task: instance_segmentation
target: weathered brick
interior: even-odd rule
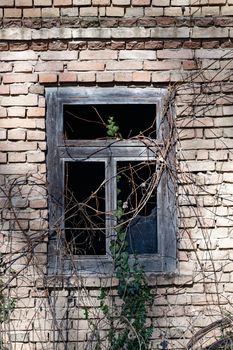
[[[1,174],[5,175],[23,175],[31,173],[37,174],[37,166],[33,164],[21,163],[19,164],[5,164],[1,166]],[[23,334],[24,336],[26,335],[24,334]]]
[[[45,62],[37,63],[35,66],[35,71],[38,72],[42,72],[46,71],[50,72],[59,71],[63,71],[63,64],[62,62],[50,61],[49,62]]]
[[[123,72],[118,72],[120,71],[116,72],[115,75],[114,73],[115,81],[120,82],[132,82],[132,72],[127,72],[129,71]]]
[[[51,8],[47,7],[49,8],[42,8],[42,17],[46,17],[50,18],[55,17],[59,17],[60,12],[59,9],[60,8]]]
[[[80,55],[80,60],[106,60],[113,59],[111,60],[117,59],[117,51],[109,50],[105,50],[103,51],[99,50],[95,50],[94,52],[91,50],[84,50],[86,51],[81,51],[79,55]]]
[[[57,74],[53,73],[40,73],[39,76],[39,82],[42,83],[56,83],[57,81]]]
[[[9,85],[0,85],[0,95],[9,95],[10,91],[10,89]]]
[[[8,6],[11,7],[9,6],[14,6],[14,0],[1,0],[1,6],[3,7]]]
[[[11,72],[13,67],[12,63],[7,63],[1,62],[0,65],[0,72]]]
[[[112,82],[113,80],[113,73],[111,72],[97,72],[96,75],[96,81],[99,82]]]
[[[81,7],[80,10],[80,16],[84,16],[89,17],[98,16],[98,7]]]
[[[121,50],[119,54],[119,59],[127,59],[132,60],[143,59],[152,60],[156,59],[156,52],[151,50]]]
[[[25,73],[26,74],[20,73],[8,73],[4,75],[3,80],[4,83],[11,83],[36,82],[38,81],[38,77],[37,74],[33,74]]]
[[[27,17],[31,18],[36,17],[41,17],[42,14],[41,9],[42,8],[32,8],[28,9],[23,9],[23,17]]]
[[[24,152],[9,152],[8,155],[8,161],[11,163],[22,163],[20,162],[24,163],[26,160],[26,153]]]
[[[68,6],[72,5],[72,0],[54,0],[54,6]]]
[[[76,82],[77,78],[77,77],[76,73],[70,73],[66,72],[64,73],[60,73],[59,76],[59,82],[67,83],[70,82]]]
[[[108,61],[106,64],[106,70],[141,70],[143,65],[142,62],[143,61],[126,60],[122,60],[124,61]]]
[[[21,7],[32,7],[33,3],[32,4],[32,0],[15,0],[15,6],[18,7],[16,6]]]
[[[97,71],[104,70],[105,66],[106,65],[102,62],[98,61],[89,61],[77,62],[73,61],[75,62],[69,62],[67,65],[67,69],[70,71]]]
[[[38,56],[36,53],[31,50],[29,50],[25,52],[12,52],[4,51],[0,52],[0,60],[3,61],[22,61],[37,60]]]
[[[157,71],[163,70],[167,70],[180,69],[181,65],[181,62],[179,61],[145,61],[144,64],[144,69],[147,70],[159,70]]]
[[[10,87],[10,91],[11,95],[26,95],[28,92],[28,86],[23,84],[18,84],[20,85],[11,85]]]
[[[1,140],[5,140],[6,138],[6,134],[7,134],[5,129],[0,129],[0,138]]]
[[[77,52],[73,51],[68,51],[63,52],[59,51],[54,51],[50,52],[43,52],[41,55],[41,59],[47,61],[51,61],[62,60],[60,61],[67,60],[76,60],[77,58]]]
[[[12,129],[14,130],[9,130],[8,133],[8,139],[11,140],[25,140],[26,134],[25,130],[19,129]]]
[[[10,19],[10,17],[15,18],[20,18],[22,15],[22,11],[21,9],[13,8],[5,8],[4,11],[4,16],[5,18],[9,17]]]
[[[32,94],[28,94],[27,96],[22,95],[22,96],[7,97],[3,97],[2,100],[2,106],[36,106],[38,102],[38,100],[37,96]]]
[[[30,163],[35,163],[44,162],[45,160],[45,156],[44,152],[40,151],[31,151],[27,152],[27,161]]]
[[[18,61],[20,62],[15,62],[14,65],[14,72],[18,73],[19,72],[28,73],[32,72],[32,63],[21,61],[23,62]]]
[[[27,116],[30,117],[36,118],[40,117],[44,117],[45,115],[45,108],[35,107],[29,107],[27,110]]]
[[[78,73],[78,81],[81,82],[94,82],[95,80],[95,73],[91,72],[81,72],[83,73]]]
[[[52,4],[52,0],[34,0],[34,5],[37,6],[51,6]]]
[[[136,71],[138,72],[133,72],[133,81],[140,82],[138,81],[143,82],[150,82],[151,77],[151,73],[150,72]]]
[[[22,107],[9,107],[8,110],[8,116],[11,117],[25,117],[26,113],[26,109]]]
[[[125,11],[124,7],[107,7],[106,10],[106,16],[113,17],[120,17],[124,16],[124,11]]]

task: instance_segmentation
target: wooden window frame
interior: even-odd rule
[[[123,160],[150,160],[155,159],[156,147],[166,144],[166,139],[170,135],[169,130],[170,126],[163,117],[163,110],[167,95],[167,90],[155,88],[113,87],[59,87],[55,88],[46,88],[47,113],[46,118],[47,142],[48,147],[47,158],[47,167],[49,210],[49,234],[48,257],[48,273],[54,275],[71,275],[74,271],[85,274],[107,274],[114,273],[113,262],[109,254],[105,256],[72,256],[72,258],[65,252],[63,232],[64,222],[64,162],[87,158],[91,156],[91,160],[107,160],[111,154],[111,161]],[[65,140],[63,134],[63,106],[69,104],[73,105],[82,104],[99,104],[156,104],[156,113],[157,137],[153,146],[145,144],[145,141],[131,140],[119,140],[115,142],[111,140]],[[161,273],[174,271],[176,267],[176,222],[175,189],[174,183],[168,171],[163,171],[157,190],[157,224],[158,254],[142,255],[138,257],[146,272],[152,272]],[[170,163],[174,165],[174,149],[170,149],[169,154]],[[106,200],[112,203],[107,193]]]

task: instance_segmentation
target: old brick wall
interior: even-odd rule
[[[99,317],[99,288],[110,284],[108,279],[93,278],[83,279],[72,278],[69,286],[61,281],[46,278],[47,260],[47,235],[48,223],[46,171],[45,86],[150,86],[168,88],[174,101],[177,130],[177,158],[178,180],[177,198],[178,234],[177,269],[175,273],[163,276],[150,275],[149,280],[154,289],[155,303],[147,322],[154,322],[152,349],[158,349],[162,340],[166,340],[168,349],[184,349],[190,337],[202,327],[232,312],[233,226],[232,196],[233,190],[233,171],[232,152],[233,144],[232,71],[233,43],[231,39],[233,31],[233,0],[226,0],[0,0],[0,137],[1,141],[0,162],[1,250],[8,265],[4,278],[8,281],[5,294],[16,299],[15,309],[11,314],[11,322],[2,324],[3,340],[12,349],[84,349],[91,328],[83,312],[83,306],[88,306],[94,321]],[[106,331],[103,326],[101,336],[105,335]]]

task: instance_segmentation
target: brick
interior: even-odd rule
[[[117,59],[117,52],[112,50],[103,50],[105,51],[100,50],[96,50],[94,51],[90,50],[80,51],[80,60],[112,60]]]
[[[0,152],[0,163],[6,163],[7,161],[7,154],[5,153]]]
[[[100,38],[102,39],[107,38],[111,38],[111,30],[107,28],[81,28],[77,29],[73,29],[72,32],[72,38],[76,39],[91,38],[96,38],[94,39]],[[102,44],[103,46],[103,43]]]
[[[35,66],[35,71],[38,72],[42,72],[46,71],[50,72],[59,71],[63,71],[63,64],[62,62],[50,61],[51,62],[47,62],[37,63]]]
[[[163,70],[167,70],[180,69],[181,67],[181,62],[179,61],[145,61],[144,64],[144,69],[147,70],[159,70],[157,71]]]
[[[110,4],[110,0],[92,0],[92,6],[109,6]]]
[[[97,72],[96,75],[96,81],[99,82],[112,82],[113,80],[113,73],[111,72]]]
[[[11,140],[25,140],[26,133],[25,130],[19,129],[12,129],[14,130],[9,130],[8,133],[8,139]]]
[[[49,8],[42,8],[42,17],[49,17],[47,18],[55,17],[59,17],[60,14],[59,9],[60,8],[51,8],[47,7]]]
[[[203,7],[202,8],[202,15],[205,16],[220,16],[220,7],[216,6],[205,6]]]
[[[57,74],[53,73],[40,73],[39,76],[39,82],[42,83],[56,83],[57,81]]]
[[[130,5],[130,0],[112,0],[112,4],[118,6],[125,6]]]
[[[24,152],[9,152],[8,155],[8,161],[11,163],[20,163],[20,162],[24,163],[26,160],[26,153]]]
[[[27,109],[27,116],[30,117],[36,118],[40,117],[44,117],[45,115],[45,108],[35,107],[31,107]]]
[[[10,91],[9,85],[0,85],[0,95],[9,95]]]
[[[20,9],[13,8],[15,9],[7,8],[5,8],[4,11],[4,17],[7,18],[7,17],[10,18],[21,18],[22,14],[22,10]]]
[[[1,0],[1,7],[10,6],[8,7],[13,6],[14,6],[14,0]]]
[[[35,130],[37,131],[32,130],[34,131],[28,130],[27,133],[27,139],[30,140],[45,140],[45,132],[43,131]]]
[[[151,38],[171,38],[175,39],[180,38],[188,38],[190,35],[190,29],[188,28],[176,28],[178,27],[171,28],[167,28],[165,31],[163,27],[159,27],[151,29]]]
[[[12,71],[12,67],[13,67],[12,63],[7,63],[1,62],[0,65],[0,72],[10,72]]]
[[[170,72],[166,71],[166,72],[164,71],[162,72],[157,72],[152,73],[152,82],[169,82],[170,80]]]
[[[41,9],[42,8],[33,8],[29,9],[23,9],[23,17],[27,17],[31,18],[36,17],[41,17],[42,14]]]
[[[125,72],[116,72],[114,76],[115,77],[115,81],[122,82],[132,82],[132,72],[127,72],[127,71]]]
[[[150,72],[147,72],[140,71],[136,72],[133,72],[133,81],[140,82],[150,82],[151,76]]]
[[[194,27],[191,32],[191,38],[227,38],[228,36],[228,28],[202,28]]]
[[[23,62],[23,61],[21,62],[15,62],[14,65],[14,72],[18,73],[19,72],[28,73],[32,72],[32,63],[27,62]]]
[[[190,49],[175,49],[173,50],[165,49],[163,50],[159,50],[157,53],[157,57],[160,59],[192,59],[194,58],[194,54],[192,50]]]
[[[132,8],[128,7],[127,7],[125,11],[125,16],[128,17],[143,17],[144,15],[144,8],[142,7],[133,7],[135,8],[131,7]],[[145,10],[146,12],[147,7]]]
[[[124,15],[124,11],[126,10],[122,7],[107,7],[106,10],[106,16],[113,17],[123,17]]]
[[[150,30],[148,29],[135,27],[133,28],[113,28],[112,31],[112,36],[114,39],[121,38],[146,38],[150,37]]]
[[[72,5],[72,0],[54,0],[54,6],[68,6]]]
[[[163,0],[162,4],[161,1],[157,0],[152,0],[152,6],[160,6],[158,7],[162,6],[167,7],[165,6],[170,6],[170,0]]]
[[[4,129],[0,129],[0,138],[1,140],[5,140],[6,138],[6,130]]]
[[[25,117],[26,113],[26,109],[22,107],[9,107],[8,110],[8,116],[11,117]],[[21,124],[21,121],[20,122]]]
[[[11,95],[26,95],[28,92],[28,87],[25,85],[21,84],[19,85],[11,85],[10,87],[10,91]]]
[[[18,7],[31,7],[33,6],[32,1],[33,0],[15,0],[15,6]]]
[[[122,49],[119,54],[119,59],[130,59],[134,60],[141,59],[153,60],[156,59],[156,53],[155,51],[147,50],[126,50],[122,51]]]
[[[26,51],[28,52],[10,52],[4,51],[0,52],[0,60],[3,61],[22,61],[37,60],[38,56],[38,55],[31,50]]]
[[[77,52],[73,51],[68,51],[63,52],[59,51],[54,51],[50,52],[43,52],[41,55],[41,60],[48,61],[65,60],[69,61],[70,60],[77,60]]]
[[[3,82],[6,83],[15,83],[32,82],[36,82],[38,81],[38,77],[37,74],[33,74],[25,73],[27,74],[19,73],[8,73],[10,74],[5,74],[3,78]]]
[[[98,61],[84,61],[82,62],[68,62],[67,67],[68,70],[71,71],[99,71],[104,70],[105,66],[106,65],[102,62]]]
[[[80,10],[80,16],[92,17],[95,16],[95,17],[98,16],[98,8],[96,7],[81,7]]]
[[[95,73],[91,72],[84,72],[86,73],[82,72],[84,73],[78,73],[78,81],[81,82],[94,82],[95,80]]]
[[[33,164],[29,164],[25,163],[24,164],[20,163],[22,164],[10,164],[2,165],[1,168],[1,174],[6,175],[23,175],[31,173],[36,174],[37,172],[37,166]],[[25,334],[22,335],[25,336]]]
[[[3,97],[2,100],[2,106],[36,106],[38,102],[38,100],[37,96],[32,94],[28,94],[27,96],[22,95],[22,96],[7,97]]]
[[[91,5],[91,0],[73,0],[73,5],[82,6],[87,6]]]
[[[71,82],[76,82],[77,80],[77,78],[76,73],[70,73],[64,72],[66,73],[60,73],[59,76],[59,82],[64,82],[62,83]]]
[[[33,163],[44,162],[45,160],[45,153],[40,151],[30,151],[28,152],[27,153],[27,160],[29,163]]]
[[[142,62],[143,61],[126,60],[122,60],[124,61],[107,61],[106,64],[106,70],[118,70],[116,71],[123,70],[141,70],[143,65]]]
[[[34,0],[34,5],[37,6],[51,6],[52,4],[52,0]]]

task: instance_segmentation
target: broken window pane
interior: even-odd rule
[[[127,139],[140,135],[156,139],[156,105],[130,104],[104,105],[64,105],[64,134],[66,139],[79,140],[102,139],[107,137],[106,125],[109,117],[114,117],[115,124],[119,127],[119,138]]]
[[[127,232],[128,251],[132,254],[153,254],[157,253],[157,220],[156,197],[155,181],[156,179],[156,166],[155,162],[137,161],[119,161],[117,164],[117,176],[118,204],[123,210],[121,221]]]
[[[72,253],[80,255],[106,255],[105,219],[105,162],[83,161],[65,162],[65,235],[68,246]]]

